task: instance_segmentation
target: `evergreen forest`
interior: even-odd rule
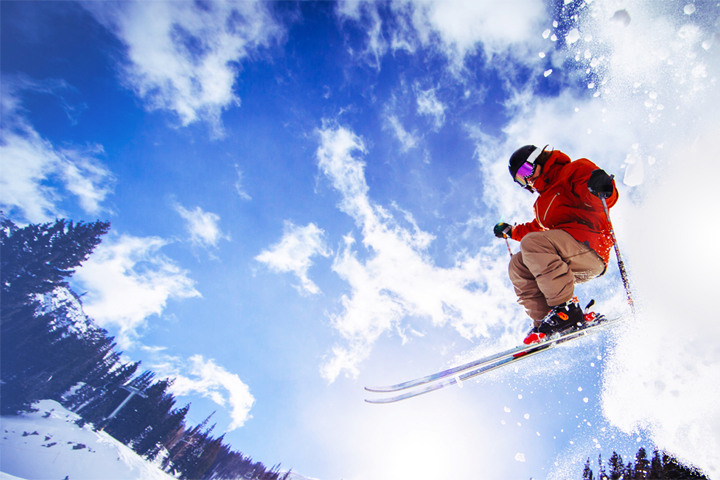
[[[187,425],[186,418],[190,405],[179,407],[170,391],[173,379],[157,379],[152,371],[140,371],[139,362],[123,363],[120,352],[106,330],[99,328],[80,310],[83,325],[78,325],[78,307],[80,299],[67,282],[76,268],[88,258],[110,228],[109,222],[77,223],[61,219],[54,222],[19,227],[0,213],[0,282],[2,286],[0,301],[0,414],[15,415],[31,410],[34,402],[44,399],[55,400],[80,416],[79,425],[89,424],[96,430],[102,429],[150,461],[160,460],[165,471],[182,479],[225,479],[282,480],[290,475],[280,473],[280,464],[269,468],[227,445],[222,436],[212,436],[214,425],[208,425],[210,417],[197,426]]]
[[[587,458],[582,475],[582,480],[644,480],[648,479],[667,480],[708,480],[706,476],[699,470],[684,465],[667,453],[654,450],[652,458],[648,458],[647,451],[641,447],[635,455],[635,461],[629,461],[626,465],[621,456],[614,452],[606,463],[602,460],[602,455],[598,455],[598,470],[596,474],[592,468],[590,458]]]

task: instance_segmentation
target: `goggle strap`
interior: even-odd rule
[[[526,161],[530,163],[534,164],[535,161],[540,155],[544,150],[545,149],[536,148],[528,157]]]

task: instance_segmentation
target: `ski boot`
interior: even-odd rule
[[[555,335],[564,333],[571,330],[584,328],[592,324],[599,323],[606,318],[602,315],[589,310],[594,305],[595,301],[591,300],[583,311],[580,306],[577,297],[573,297],[571,300],[563,304],[553,307],[543,320],[540,326],[532,328],[528,333],[523,341],[524,345],[530,345],[543,342],[550,337]]]

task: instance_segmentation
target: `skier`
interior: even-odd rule
[[[568,330],[585,320],[583,311],[574,293],[574,286],[605,274],[613,243],[610,226],[600,199],[605,198],[609,208],[617,202],[618,195],[613,178],[589,160],[584,158],[573,161],[565,154],[556,150],[527,145],[515,151],[510,158],[509,169],[514,181],[529,191],[540,193],[534,205],[535,219],[531,222],[512,226],[501,222],[494,226],[494,234],[499,238],[511,238],[520,242],[521,251],[511,257],[509,275],[520,303],[533,321],[533,327],[524,340],[525,344],[537,343],[554,334]]]

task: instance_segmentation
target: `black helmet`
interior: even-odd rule
[[[528,159],[535,150],[537,150],[537,147],[533,145],[526,145],[516,150],[511,156],[509,162],[509,170],[512,177],[514,179],[517,172],[520,167],[524,162],[528,161]]]
[[[547,146],[541,149],[533,145],[526,145],[519,148],[511,155],[509,163],[509,171],[514,181],[515,181],[525,188],[532,192],[534,190],[516,178],[518,171],[526,162],[535,165],[535,161],[543,152]]]

